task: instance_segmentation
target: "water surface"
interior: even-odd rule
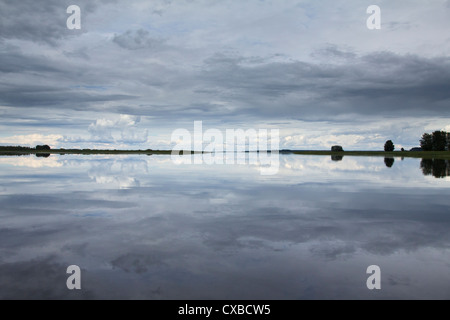
[[[110,156],[52,155],[48,157],[0,157],[0,298],[45,299],[450,299],[450,181],[447,163],[431,163],[411,158],[390,160],[377,157],[346,157],[339,159],[322,156],[289,155],[280,155],[280,168],[277,175],[263,176],[256,165],[175,165],[169,156]],[[68,290],[66,285],[68,265],[79,265],[82,271],[82,290]],[[366,268],[377,264],[381,269],[381,290],[368,290]]]

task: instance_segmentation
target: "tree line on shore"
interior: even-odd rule
[[[424,133],[420,141],[420,144],[423,151],[446,151],[450,150],[450,133],[443,131],[435,131],[431,134],[427,133]]]
[[[51,147],[47,145],[38,145],[34,148],[22,146],[0,146],[0,151],[8,151],[19,152],[23,152],[40,151],[46,151],[51,150]]]
[[[443,131],[435,131],[432,133],[424,133],[420,141],[420,148],[414,148],[409,151],[450,151],[450,133]],[[384,146],[384,150],[387,152],[391,152],[395,150],[395,146],[392,140],[387,140]],[[405,151],[402,147],[401,151]]]
[[[432,133],[424,133],[420,141],[420,148],[413,148],[409,151],[450,151],[450,133],[443,131],[435,131]],[[34,148],[21,146],[0,146],[0,151],[9,152],[23,152],[42,151],[46,151],[51,150],[50,146],[46,145],[38,145]],[[392,140],[386,140],[384,147],[384,151],[388,152],[392,152],[395,150],[395,146]],[[333,152],[343,152],[343,147],[338,145],[332,147],[331,150]],[[405,151],[403,147],[400,151]]]

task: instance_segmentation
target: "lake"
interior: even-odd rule
[[[410,158],[354,157],[335,158],[320,156],[280,154],[278,174],[262,175],[257,165],[240,165],[174,164],[169,155],[92,156],[70,155],[0,157],[0,299],[345,299],[450,299],[450,182],[448,161],[438,162]],[[81,267],[81,290],[69,290],[66,285],[70,264]],[[366,283],[368,278],[367,268],[372,265],[380,266],[381,289],[369,290]]]

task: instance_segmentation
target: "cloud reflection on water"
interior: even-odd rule
[[[399,160],[389,169],[381,158],[346,157],[337,163],[328,157],[281,155],[279,175],[262,177],[257,169],[246,166],[175,166],[164,156],[83,157],[71,156],[54,156],[37,160],[50,160],[62,165],[53,167],[13,166],[8,162],[0,161],[1,172],[0,197],[0,297],[85,299],[108,298],[186,299],[191,298],[240,298],[302,299],[331,298],[448,298],[450,230],[448,178],[431,180],[420,171],[420,159]],[[69,292],[65,287],[65,268],[72,264],[78,264],[83,270],[83,292]],[[372,264],[380,265],[383,275],[382,290],[378,292],[367,291],[365,269]]]

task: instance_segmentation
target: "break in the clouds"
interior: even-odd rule
[[[0,144],[21,144],[48,143],[55,147],[122,147],[169,148],[171,131],[181,127],[192,130],[193,120],[202,120],[205,126],[217,128],[280,128],[282,148],[326,148],[337,143],[349,149],[381,149],[386,139],[393,139],[397,146],[411,147],[417,145],[422,132],[447,128],[450,124],[450,8],[447,1],[380,1],[382,30],[369,30],[366,25],[368,3],[357,1],[236,1],[77,1],[4,1],[0,2],[0,112]],[[81,30],[68,30],[66,8],[74,3],[81,8]]]
[[[140,121],[140,117],[125,115],[120,115],[119,119],[98,119],[93,123],[89,125],[88,130],[91,134],[92,140],[98,140],[99,143],[119,143],[132,144],[147,143],[148,130],[139,131],[135,128]],[[118,138],[113,136],[113,132],[120,132],[120,137]]]

